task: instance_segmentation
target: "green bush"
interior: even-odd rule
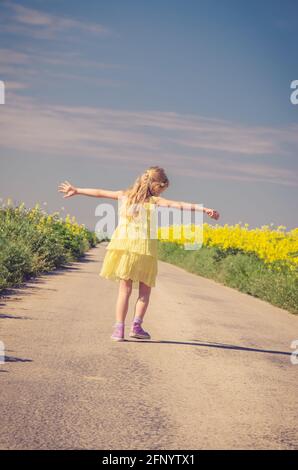
[[[22,204],[16,207],[9,205],[0,209],[0,292],[6,288],[20,285],[23,281],[31,277],[60,267],[71,261],[78,259],[90,248],[96,246],[98,241],[95,233],[90,231],[84,226],[79,224],[68,216],[64,220],[56,213],[50,215],[41,210],[38,204],[32,209],[28,209]]]

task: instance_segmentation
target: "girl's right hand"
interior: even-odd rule
[[[216,219],[216,221],[219,217],[219,213],[216,210],[208,208],[205,208],[204,212],[209,216],[212,218]]]
[[[58,191],[64,193],[65,193],[64,198],[70,197],[74,195],[78,194],[78,190],[67,181],[65,181],[65,182],[59,185]]]

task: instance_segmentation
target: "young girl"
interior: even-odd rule
[[[59,186],[59,191],[65,193],[64,198],[79,194],[96,197],[116,199],[121,203],[119,223],[111,238],[110,242],[106,248],[106,253],[99,275],[107,279],[119,281],[119,289],[116,307],[116,321],[111,338],[116,341],[123,341],[126,315],[128,310],[130,296],[134,287],[139,289],[137,301],[135,305],[134,317],[129,334],[130,337],[141,339],[150,339],[149,333],[143,330],[141,325],[149,303],[151,288],[155,286],[157,271],[157,232],[152,233],[152,225],[156,228],[155,210],[156,206],[195,210],[201,210],[214,219],[219,219],[219,212],[189,203],[170,200],[159,196],[170,184],[163,168],[156,166],[152,166],[136,179],[133,185],[127,189],[116,191],[100,189],[92,189],[76,188],[66,181]]]

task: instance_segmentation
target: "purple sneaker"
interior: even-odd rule
[[[129,335],[131,337],[137,338],[140,339],[149,339],[151,338],[150,334],[142,329],[141,324],[137,322],[133,322]]]
[[[124,324],[117,324],[117,322],[114,326],[114,330],[112,336],[111,334],[111,339],[115,341],[124,341]]]

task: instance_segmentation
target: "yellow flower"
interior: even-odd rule
[[[264,225],[259,228],[251,230],[248,229],[249,224],[245,224],[242,228],[239,223],[232,226],[227,225],[229,224],[211,226],[205,223],[201,226],[179,226],[161,227],[158,231],[158,238],[163,241],[175,242],[181,244],[199,242],[202,236],[204,246],[217,246],[223,249],[234,248],[250,253],[253,252],[266,263],[270,264],[279,261],[292,270],[296,270],[298,266],[298,258],[296,253],[298,253],[298,228],[285,232],[286,227],[280,226],[275,230],[270,229],[268,225]]]

